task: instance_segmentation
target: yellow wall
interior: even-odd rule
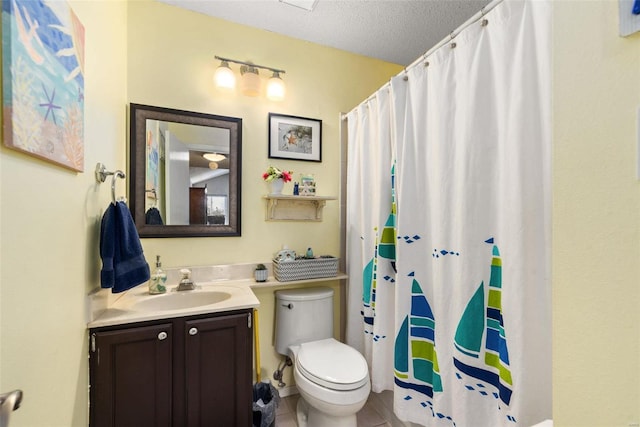
[[[258,175],[267,165],[267,115],[270,111],[323,119],[323,163],[271,162],[317,175],[321,194],[338,194],[338,112],[350,110],[398,70],[395,66],[210,18],[155,3],[110,1],[71,2],[86,31],[85,173],[77,174],[1,146],[0,152],[0,391],[22,388],[26,392],[23,407],[13,415],[12,426],[81,426],[87,424],[86,295],[98,286],[99,259],[97,246],[100,216],[110,197],[108,185],[95,185],[92,171],[98,161],[112,168],[126,169],[126,103],[136,102],[240,117],[244,118],[243,237],[237,238],[203,239],[144,239],[148,260],[158,252],[168,266],[265,261],[282,242],[297,250],[312,242],[317,252],[338,252],[338,206],[330,201],[322,224],[264,223],[261,196],[266,190]],[[640,418],[640,300],[640,189],[635,173],[635,115],[640,103],[640,36],[617,37],[617,1],[554,2],[553,316],[554,414],[557,426],[626,426]],[[215,54],[287,69],[288,98],[282,105],[240,96],[220,96],[210,86]],[[261,314],[262,347],[271,344],[272,293],[259,291],[265,313]]]
[[[23,405],[12,417],[12,427],[87,426],[88,393],[86,324],[89,310],[87,295],[99,286],[100,259],[98,249],[100,217],[111,198],[109,184],[96,185],[94,177],[95,164],[102,161],[110,169],[127,170],[127,103],[134,102],[240,117],[244,120],[243,163],[242,238],[143,239],[147,260],[162,254],[165,267],[241,262],[266,261],[284,243],[297,250],[312,245],[318,254],[339,252],[338,201],[328,203],[324,223],[265,223],[262,195],[267,191],[260,174],[271,163],[317,176],[320,195],[339,195],[339,112],[349,110],[399,70],[398,66],[228,23],[154,2],[108,0],[70,3],[86,29],[85,94],[85,173],[75,173],[1,146],[0,155],[0,392],[20,388],[25,392]],[[286,69],[287,101],[278,105],[261,98],[217,95],[211,84],[216,54]],[[323,163],[271,161],[267,160],[267,115],[269,111],[323,119]],[[259,292],[265,311],[260,316],[265,366],[278,364],[271,349],[273,312],[272,292]],[[124,195],[125,185],[118,181],[118,192]]]
[[[340,155],[339,114],[350,110],[400,70],[399,66],[224,21],[155,2],[129,2],[128,85],[128,99],[132,102],[243,118],[242,199],[242,236],[229,238],[196,238],[142,239],[147,260],[161,254],[164,266],[224,264],[239,262],[267,262],[284,243],[298,252],[311,246],[316,254],[339,254],[339,204],[338,200],[326,202],[323,222],[265,222],[265,201],[261,197],[269,191],[261,176],[270,164],[295,171],[294,175],[312,173],[316,177],[319,195],[340,196]],[[213,86],[212,75],[219,64],[214,55],[252,62],[286,70],[283,79],[287,86],[287,97],[283,103],[270,102],[263,96],[255,98],[218,92]],[[268,159],[268,112],[322,119],[322,163]],[[256,292],[261,304],[259,311],[262,376],[271,377],[282,357],[273,350],[273,289]],[[292,385],[291,368],[285,371],[285,383]],[[261,70],[263,86],[270,74]],[[337,283],[322,283],[331,286],[339,293]],[[285,193],[293,190],[290,182],[285,187]],[[232,65],[238,75],[239,67]]]
[[[155,2],[137,1],[129,3],[129,29],[130,35],[128,57],[128,99],[132,102],[243,118],[242,223],[242,237],[220,238],[144,239],[143,244],[147,256],[162,255],[164,266],[223,264],[238,262],[266,262],[284,244],[298,251],[312,245],[315,252],[337,254],[339,249],[338,202],[328,202],[324,212],[324,221],[320,223],[288,222],[265,222],[265,201],[261,197],[269,191],[261,176],[270,164],[295,171],[294,176],[304,173],[316,174],[319,195],[339,196],[339,113],[349,111],[399,70],[398,66],[227,22]],[[285,69],[284,80],[287,86],[287,99],[281,103],[270,102],[263,97],[255,98],[217,92],[213,86],[212,75],[219,64],[214,55],[232,58]],[[274,112],[323,120],[322,163],[268,159],[268,112]],[[285,192],[292,192],[290,183],[285,185]]]
[[[126,170],[126,39],[126,3],[118,1],[75,1],[70,4],[86,28],[85,71],[85,173],[76,173],[1,146],[0,152],[0,388],[2,392],[18,388],[25,392],[22,407],[12,415],[11,426],[87,426],[87,366],[86,301],[88,292],[97,285],[100,264],[97,243],[101,216],[111,197],[108,184],[97,186],[94,176],[96,162],[103,162],[112,170],[117,168]]]
[[[618,37],[618,1],[555,1],[554,5],[553,70],[553,246],[553,411],[556,426],[627,426],[640,421],[640,184],[636,177],[636,158],[637,142],[636,119],[640,101],[640,34],[625,38]]]

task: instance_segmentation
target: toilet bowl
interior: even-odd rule
[[[365,358],[355,349],[334,339],[333,334],[333,290],[326,287],[276,290],[276,332],[275,347],[277,352],[292,359],[294,380],[301,397],[298,402],[297,415],[299,427],[357,427],[356,413],[365,405],[371,389],[368,367]]]
[[[298,402],[297,415],[299,427],[357,427],[356,413],[365,405],[371,389],[369,376],[366,361],[362,355],[354,349],[332,338],[302,344],[291,348],[294,371],[294,378],[301,397]]]

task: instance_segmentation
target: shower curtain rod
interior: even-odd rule
[[[482,19],[484,19],[485,15],[505,0],[493,0],[470,18],[450,33],[449,36],[443,39],[435,45],[395,76],[398,76],[408,71],[419,63],[427,59],[427,57],[444,45],[453,41],[457,35],[459,35],[463,30]],[[359,107],[359,106],[373,98],[378,91],[390,87],[390,81],[388,81],[375,92],[351,110],[352,111]],[[342,115],[341,119],[345,120],[349,113],[347,113]]]

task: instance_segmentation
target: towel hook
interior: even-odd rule
[[[103,163],[98,163],[96,167],[95,174],[97,182],[101,183],[105,182],[107,176],[112,176],[111,188],[112,198],[112,203],[116,204],[115,188],[115,184],[116,178],[120,178],[124,179],[126,177],[125,173],[120,170],[117,170],[114,172],[107,171]]]
[[[116,170],[113,174],[112,178],[111,187],[112,198],[112,202],[115,206],[116,203],[115,188],[115,182],[118,177],[123,179],[127,176],[120,170]]]

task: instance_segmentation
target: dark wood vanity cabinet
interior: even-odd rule
[[[187,317],[92,329],[90,335],[90,425],[94,427],[111,426],[115,427],[206,426],[252,426],[252,324],[251,309],[226,313]]]
[[[184,371],[187,397],[185,401],[187,426],[252,426],[252,341],[251,314],[227,316],[214,319],[201,319],[185,320],[183,329],[187,332],[184,348]]]

